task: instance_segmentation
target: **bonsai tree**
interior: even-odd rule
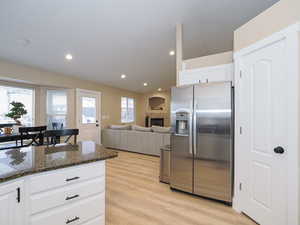
[[[9,112],[4,116],[14,119],[17,124],[20,125],[21,125],[21,122],[17,119],[20,119],[22,116],[27,114],[27,110],[25,109],[25,105],[23,103],[19,102],[16,102],[14,101],[9,104],[12,105],[12,107]]]

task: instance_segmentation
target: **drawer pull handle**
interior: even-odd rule
[[[76,216],[75,218],[69,220],[69,218],[66,222],[66,224],[68,224],[76,221],[80,219],[80,218]]]
[[[19,204],[21,200],[21,196],[19,195],[21,195],[20,191],[20,187],[18,187],[17,190],[17,201]]]
[[[70,199],[78,198],[79,197],[78,193],[77,195],[71,196],[66,197],[66,200],[72,200]]]
[[[78,177],[68,178],[66,179],[66,183],[67,182],[79,179],[81,177],[76,176]]]

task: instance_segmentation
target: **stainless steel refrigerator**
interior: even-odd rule
[[[231,82],[215,83],[200,84],[191,86],[177,87],[172,88],[171,111],[172,130],[171,141],[171,177],[170,182],[171,188],[180,190],[202,196],[228,202],[232,202],[233,171],[233,91]]]

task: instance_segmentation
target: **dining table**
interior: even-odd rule
[[[37,133],[23,134],[23,136],[19,133],[6,134],[2,132],[0,134],[0,144],[2,143],[11,142],[15,142],[15,144],[13,146],[11,143],[6,145],[0,146],[0,150],[4,150],[4,149],[17,147],[21,147],[23,146],[18,146],[18,142],[22,139],[24,140],[37,139],[39,143],[39,145],[43,145],[44,143],[44,137],[42,133],[38,134]]]

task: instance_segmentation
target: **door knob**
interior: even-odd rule
[[[96,127],[99,127],[99,124],[96,124]]]
[[[284,152],[284,148],[280,146],[279,146],[275,148],[274,147],[274,152],[278,154],[283,154]]]

